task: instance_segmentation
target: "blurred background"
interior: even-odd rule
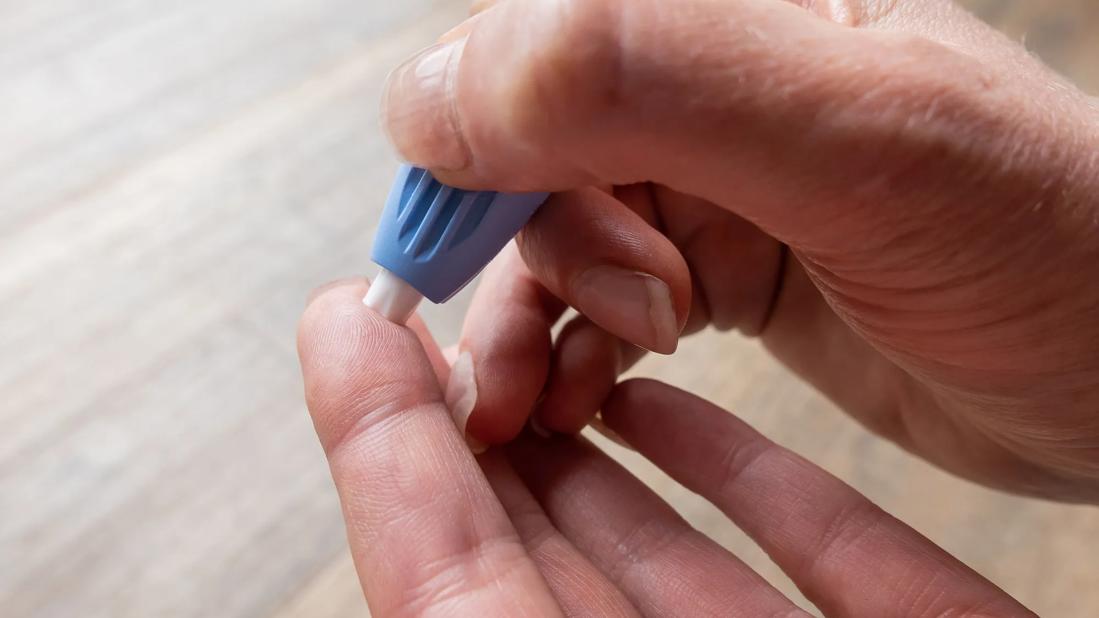
[[[332,278],[373,272],[367,250],[395,162],[375,123],[381,84],[391,66],[462,19],[467,0],[97,0],[0,1],[0,447],[0,616],[344,617],[367,612],[347,551],[338,503],[304,406],[294,346],[295,324],[309,289]],[[674,358],[650,358],[636,370],[699,393],[744,417],[763,432],[835,473],[1045,616],[1099,616],[1099,511],[1005,496],[945,475],[866,433],[739,336],[709,333],[690,339]],[[968,0],[964,3],[1094,93],[1099,92],[1099,4],[1092,0]],[[689,518],[798,600],[800,596],[762,553],[708,505],[620,449],[607,446]],[[455,342],[467,295],[450,305],[426,310],[429,322],[443,343]]]

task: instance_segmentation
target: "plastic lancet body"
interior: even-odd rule
[[[402,165],[388,197],[375,238],[371,259],[383,268],[363,302],[395,323],[405,323],[423,296],[436,303],[445,302],[464,287],[503,249],[548,197],[548,193],[505,193],[486,191],[467,191],[441,184],[427,170]]]

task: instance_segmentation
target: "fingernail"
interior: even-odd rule
[[[466,430],[469,418],[477,401],[477,385],[472,356],[470,352],[462,351],[452,367],[445,394],[445,400],[457,428],[464,436],[474,454],[482,453],[487,449],[487,445],[471,437]]]
[[[675,351],[678,343],[679,330],[673,301],[669,286],[661,280],[646,273],[632,271],[612,266],[596,266],[585,271],[573,281],[573,293],[580,311],[593,321],[609,331],[635,344],[659,353],[669,354]]]
[[[446,347],[442,351],[443,356],[449,366],[453,366],[457,362],[459,353],[458,344]]]
[[[382,127],[396,150],[407,161],[428,168],[456,171],[466,168],[471,162],[470,152],[460,132],[455,95],[456,78],[468,35],[459,39],[446,41],[427,48],[395,69],[388,78],[382,99],[381,112]]]

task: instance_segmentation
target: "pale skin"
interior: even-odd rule
[[[309,404],[344,504],[353,553],[374,614],[762,615],[797,613],[794,606],[730,555],[692,530],[641,485],[574,434],[601,409],[604,422],[640,453],[716,505],[758,542],[826,615],[1028,615],[1008,596],[833,478],[697,398],[651,381],[616,384],[620,372],[646,351],[672,353],[679,337],[710,325],[758,336],[774,355],[868,428],[951,472],[1006,490],[1068,501],[1099,501],[1099,106],[1011,43],[948,2],[787,2],[771,0],[509,0],[479,3],[477,15],[393,73],[387,95],[385,125],[400,155],[460,187],[557,192],[486,275],[466,321],[453,370],[417,321],[410,330],[385,323],[360,304],[365,282],[347,282],[327,289],[308,305],[299,336]],[[553,341],[549,330],[570,304],[581,313]],[[467,445],[506,444],[474,459]]]

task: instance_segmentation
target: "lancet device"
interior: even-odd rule
[[[406,165],[400,168],[383,210],[372,250],[372,260],[382,268],[362,302],[393,322],[404,324],[424,297],[435,303],[445,302],[464,287],[498,254],[548,198],[548,193],[503,193],[488,191],[466,191],[442,184],[427,170]]]

